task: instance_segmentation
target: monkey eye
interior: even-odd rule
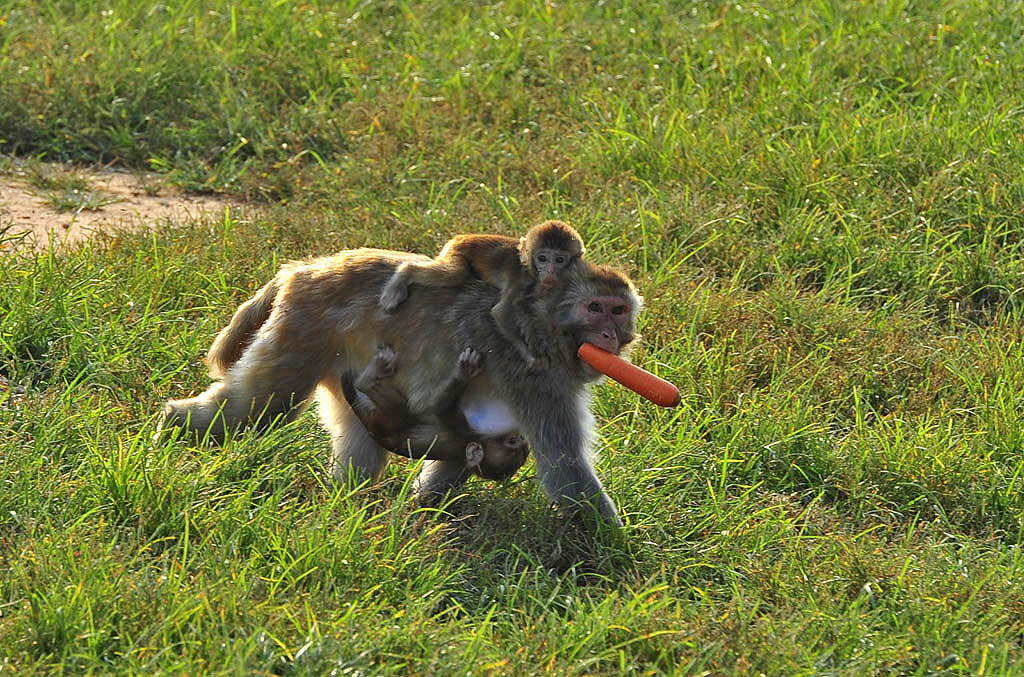
[[[555,259],[556,263],[560,264],[560,265],[565,263],[567,259],[563,256],[557,256]]]
[[[543,263],[547,262],[547,256],[543,254],[539,254],[536,258],[539,262]]]
[[[598,313],[602,311],[601,304],[597,302],[593,302],[588,305],[588,312]]]
[[[625,313],[626,311],[626,307],[624,306],[614,306],[616,307],[612,308],[612,313],[615,315],[621,315]]]

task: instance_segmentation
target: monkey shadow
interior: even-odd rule
[[[495,587],[504,586],[530,572],[542,572],[549,576],[572,580],[578,586],[614,586],[634,576],[636,559],[629,540],[620,529],[613,528],[581,513],[573,513],[548,503],[538,488],[534,477],[521,477],[513,482],[494,485],[480,481],[471,482],[463,492],[439,508],[430,510],[431,519],[446,521],[446,549],[454,564],[464,565],[481,586],[491,581]]]

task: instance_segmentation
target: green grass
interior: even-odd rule
[[[0,259],[0,521],[0,672],[306,674],[1015,674],[1024,671],[1024,454],[1024,243],[1024,11],[1018,3],[913,2],[669,3],[418,2],[260,3],[0,2],[0,154],[157,170],[186,190],[224,192],[253,204],[201,223],[159,224],[151,234],[118,233],[72,251],[36,253],[5,246]],[[661,411],[613,384],[596,387],[601,475],[628,522],[621,536],[578,530],[545,504],[527,469],[510,485],[470,484],[454,521],[414,509],[407,499],[413,466],[396,462],[380,486],[333,487],[324,468],[327,444],[312,415],[263,437],[244,435],[219,449],[149,441],[160,402],[205,387],[201,356],[230,313],[285,260],[368,244],[434,253],[453,232],[515,232],[555,216],[579,227],[591,258],[627,269],[648,300],[638,361],[681,386],[682,406]]]

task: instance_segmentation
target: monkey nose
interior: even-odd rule
[[[619,349],[619,342],[616,333],[610,330],[603,330],[592,334],[587,340],[603,350],[617,354]]]

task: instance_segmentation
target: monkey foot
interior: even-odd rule
[[[391,312],[408,298],[408,285],[392,280],[385,287],[380,295],[379,304],[384,311]]]
[[[378,350],[374,357],[375,370],[379,377],[390,377],[397,371],[397,358],[394,350],[390,345],[383,344],[378,347]]]
[[[459,356],[458,360],[459,368],[465,378],[472,378],[479,374],[481,367],[481,363],[482,359],[479,353],[471,347],[466,347]]]

